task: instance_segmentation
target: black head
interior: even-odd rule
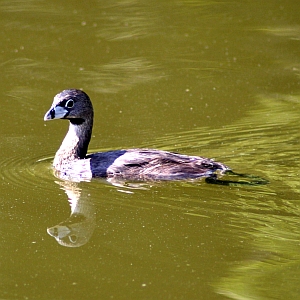
[[[88,95],[84,92],[80,90],[74,89],[69,89],[63,91],[55,96],[51,107],[45,115],[43,120],[62,119],[68,119],[75,124],[79,124],[83,122],[87,119],[93,118],[93,109],[92,104]]]

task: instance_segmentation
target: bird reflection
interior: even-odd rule
[[[92,235],[95,228],[96,222],[96,217],[95,208],[92,202],[88,197],[88,195],[82,195],[82,190],[78,187],[78,183],[74,182],[66,181],[56,181],[66,193],[68,197],[69,202],[71,209],[71,215],[65,220],[54,226],[47,229],[48,234],[54,237],[59,244],[66,247],[79,247],[84,245],[88,242]]]
[[[71,210],[70,216],[65,220],[54,226],[48,228],[47,232],[50,236],[54,237],[59,244],[66,247],[80,247],[86,244],[90,239],[96,226],[96,210],[93,202],[87,193],[78,186],[80,182],[69,181],[60,179],[60,181],[54,181],[64,190],[67,195]],[[231,175],[234,176],[241,177],[241,179],[246,178],[246,181],[224,180],[219,180],[212,178],[208,178],[205,182],[222,185],[256,185],[267,184],[268,182],[260,177],[243,174],[232,173]],[[127,193],[133,193],[133,190],[137,189],[148,190],[154,185],[159,184],[159,182],[153,183],[141,182],[127,182],[111,179],[106,181],[108,183],[116,187],[119,191]]]

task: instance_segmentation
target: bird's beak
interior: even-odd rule
[[[54,106],[56,107],[51,107],[47,113],[46,113],[44,117],[44,121],[55,119],[61,119],[65,117],[68,113],[68,111],[64,108],[60,106]]]

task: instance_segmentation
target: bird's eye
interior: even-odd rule
[[[65,105],[65,107],[70,108],[72,108],[74,105],[74,101],[71,99],[67,101]]]

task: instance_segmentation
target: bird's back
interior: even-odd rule
[[[130,149],[128,150],[111,151],[102,153],[97,153],[87,156],[91,158],[91,169],[93,177],[114,177],[129,180],[172,180],[189,179],[213,176],[217,171],[222,172],[230,169],[227,166],[209,159],[197,156],[190,156],[158,150],[146,149]]]

